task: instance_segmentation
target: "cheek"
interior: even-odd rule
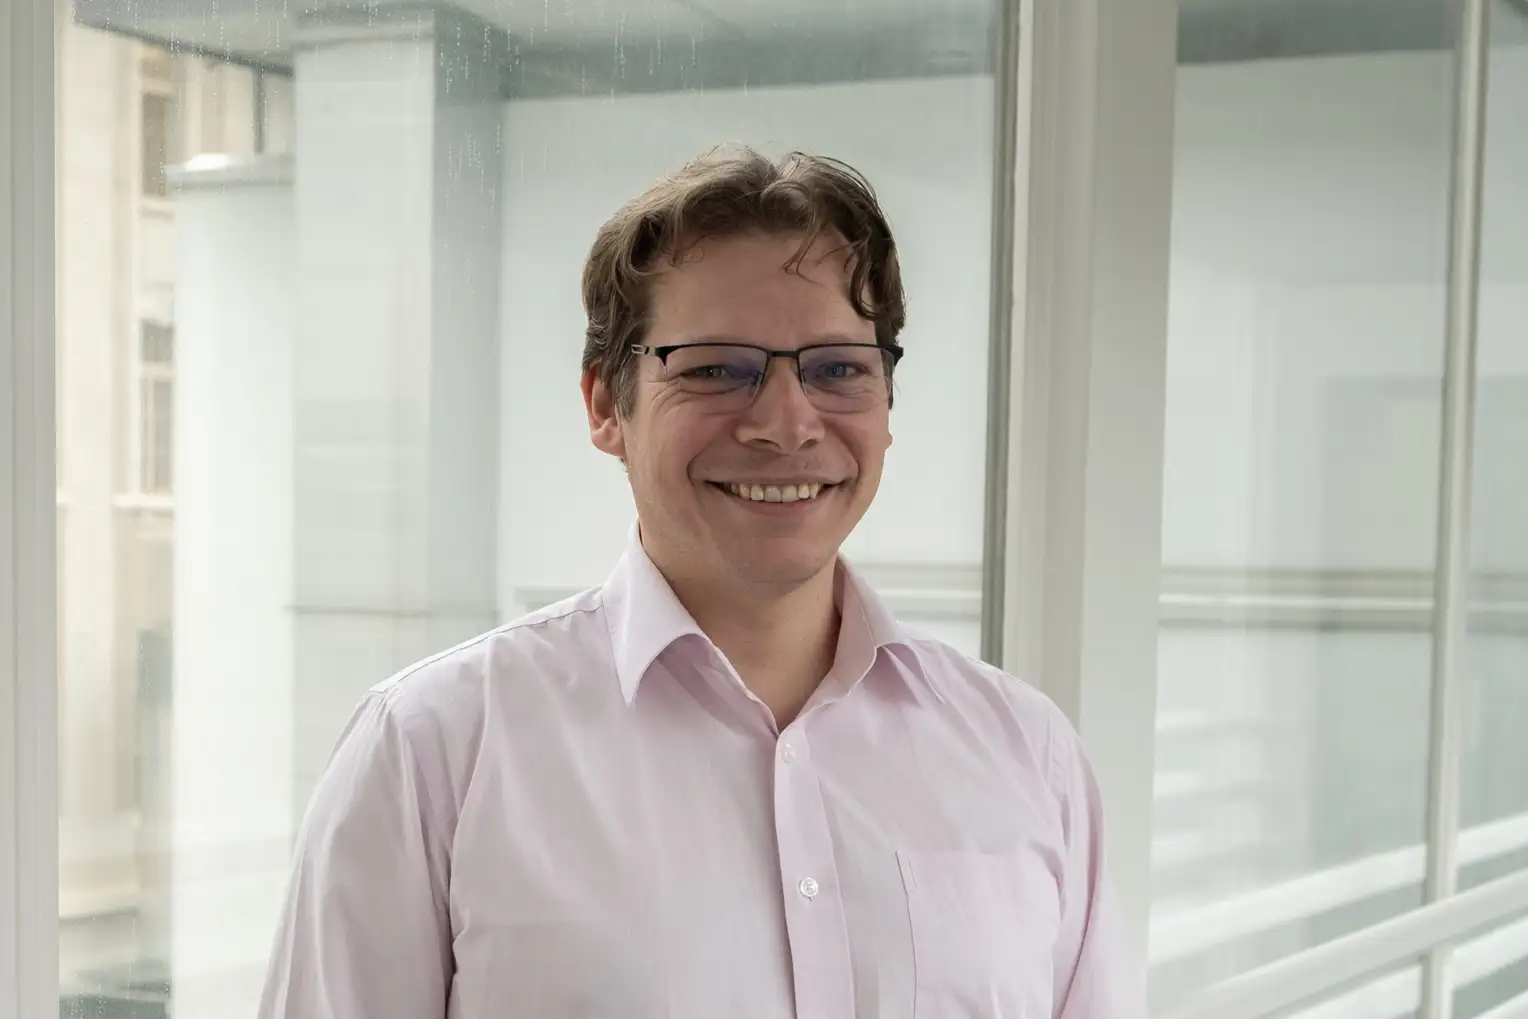
[[[867,474],[879,474],[883,458],[892,441],[888,421],[883,418],[873,422],[867,422],[844,435],[846,443],[858,462],[861,471]]]
[[[645,450],[644,461],[652,474],[671,482],[679,482],[689,477],[693,463],[716,441],[721,433],[714,419],[686,412],[686,407],[673,407],[654,415],[643,437]]]

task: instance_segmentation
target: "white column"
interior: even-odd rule
[[[1003,664],[1041,686],[1074,721],[1093,759],[1106,807],[1108,863],[1138,948],[1144,955],[1149,915],[1169,243],[1177,4],[1167,0],[1035,0],[1024,5],[1020,52],[1019,156],[1016,180],[1015,344],[1004,516]]]
[[[171,963],[176,1014],[206,1017],[249,1015],[259,986],[284,886],[293,826],[293,649],[290,609],[293,578],[293,493],[294,217],[290,163],[250,161],[237,166],[178,174],[176,532],[172,742],[170,852]]]
[[[495,625],[500,211],[502,103],[498,90],[504,49],[501,34],[468,17],[439,11],[358,26],[311,23],[304,28],[295,67],[295,174],[298,258],[295,383],[295,774],[294,804],[301,808],[346,718],[365,690],[405,664]]]

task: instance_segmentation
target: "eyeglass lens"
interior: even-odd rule
[[[813,404],[823,410],[853,410],[867,408],[887,399],[891,363],[889,352],[873,346],[827,345],[803,349],[798,356],[800,381]],[[670,352],[666,361],[666,377],[685,392],[724,399],[730,404],[747,405],[761,388],[772,357],[763,349],[739,345],[698,344],[679,347]]]

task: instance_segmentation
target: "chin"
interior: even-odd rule
[[[796,586],[808,582],[832,565],[836,558],[836,550],[813,543],[814,547],[806,548],[771,550],[767,541],[746,549],[731,557],[734,571],[756,582],[774,585]]]

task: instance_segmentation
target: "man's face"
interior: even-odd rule
[[[793,359],[774,358],[751,405],[719,411],[716,399],[675,384],[656,355],[640,358],[634,408],[629,416],[616,416],[613,395],[589,375],[584,384],[595,446],[626,461],[647,551],[664,571],[687,579],[740,583],[764,590],[790,590],[830,567],[843,541],[864,514],[878,489],[885,452],[891,441],[887,400],[850,412],[818,410],[802,388]],[[832,238],[821,239],[792,272],[783,268],[800,246],[800,236],[749,234],[703,241],[655,278],[646,342],[654,347],[711,341],[751,344],[770,349],[795,349],[821,343],[875,343],[874,325],[857,315],[847,296],[848,266]],[[783,493],[781,501],[758,501],[736,494],[742,484],[767,494],[771,485]]]

